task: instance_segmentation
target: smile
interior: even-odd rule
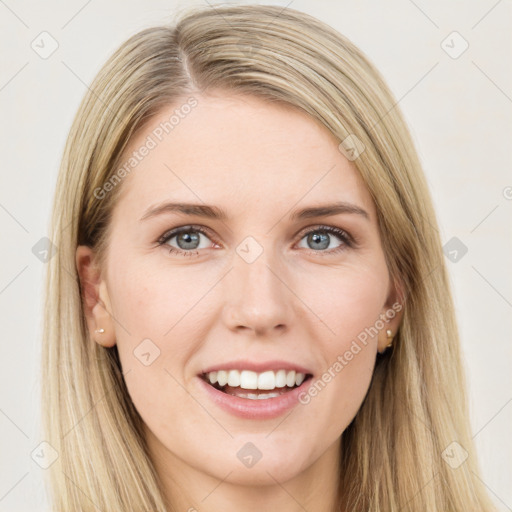
[[[205,369],[196,376],[201,394],[215,406],[230,414],[244,419],[257,420],[276,418],[300,404],[299,396],[308,389],[313,381],[313,375],[308,368],[284,361],[255,362],[247,360],[227,362]]]
[[[311,375],[291,370],[280,369],[276,371],[268,370],[260,373],[249,370],[222,370],[209,372],[203,375],[204,379],[217,389],[227,394],[241,398],[254,400],[259,399],[268,399],[277,397],[301,385],[306,378]]]

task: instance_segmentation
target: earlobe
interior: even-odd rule
[[[96,305],[93,307],[92,314],[94,318],[95,328],[93,334],[94,340],[99,344],[105,347],[113,347],[116,343],[115,333],[111,315],[102,301],[98,301]]]
[[[404,307],[404,297],[402,283],[394,283],[384,309],[382,311],[380,317],[381,322],[379,330],[378,343],[378,352],[382,354],[387,350],[392,350],[397,332],[402,320]]]
[[[385,309],[380,316],[382,329],[379,330],[378,341],[378,352],[383,353],[387,350],[392,350],[393,348],[394,342],[401,320],[403,313],[403,306],[397,302],[392,309]]]
[[[91,338],[100,345],[107,347],[113,346],[116,342],[114,326],[110,312],[110,301],[105,280],[102,278],[100,270],[95,263],[95,255],[92,249],[87,246],[78,246],[76,252],[76,266],[80,281],[83,311]]]

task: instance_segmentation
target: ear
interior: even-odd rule
[[[401,282],[391,280],[387,299],[379,318],[383,324],[382,329],[379,321],[378,352],[382,354],[386,349],[390,342],[390,338],[388,338],[387,331],[391,331],[392,338],[395,337],[403,317],[405,305],[405,297],[403,285]]]
[[[98,267],[95,261],[95,253],[90,247],[82,245],[77,247],[76,254],[76,266],[80,281],[81,287],[81,296],[84,313],[90,335],[94,341],[105,347],[110,347],[114,346],[116,342],[114,324],[111,314],[111,306],[107,288],[106,281],[102,278],[101,271]]]

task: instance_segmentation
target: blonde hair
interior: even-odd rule
[[[295,106],[323,124],[341,143],[349,137],[365,145],[355,163],[375,202],[383,246],[391,276],[404,292],[404,315],[392,349],[379,356],[369,391],[357,415],[342,436],[339,508],[354,511],[396,511],[405,509],[458,512],[495,510],[479,480],[475,449],[471,437],[457,328],[436,218],[418,157],[398,106],[377,70],[358,48],[331,27],[299,11],[272,6],[249,5],[196,9],[186,12],[174,25],[144,29],[122,44],[101,69],[79,107],[66,144],[56,190],[50,236],[59,253],[49,262],[42,367],[43,428],[45,439],[58,451],[58,458],[48,471],[53,510],[168,511],[144,438],[141,419],[131,401],[120,368],[116,347],[103,348],[92,340],[85,324],[80,284],[75,263],[76,245],[90,245],[102,257],[107,246],[111,212],[122,183],[99,201],[94,193],[114,175],[129,140],[163,107],[199,93],[214,91],[251,94],[266,100]],[[443,450],[451,446],[469,453],[467,460],[455,469],[443,459]]]

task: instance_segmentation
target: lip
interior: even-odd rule
[[[307,390],[313,381],[311,376],[307,379],[299,386],[277,397],[265,399],[250,399],[237,397],[223,392],[210,385],[207,381],[200,376],[198,376],[199,385],[211,401],[225,411],[240,418],[258,420],[270,419],[278,417],[299,404],[299,395]],[[244,368],[248,369],[246,365]]]
[[[308,374],[314,374],[311,370],[300,365],[281,360],[274,360],[263,362],[259,362],[247,360],[237,360],[235,361],[229,361],[214,365],[205,369],[200,373],[205,374],[213,371],[226,370],[250,370],[259,373],[270,370],[275,371],[283,369],[289,371],[294,370],[301,373]]]

